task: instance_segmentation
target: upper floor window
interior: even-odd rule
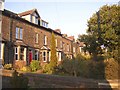
[[[63,43],[64,42],[60,41],[60,48],[63,48]]]
[[[35,23],[38,24],[38,19],[39,18],[35,17]]]
[[[30,17],[30,22],[33,22],[33,18],[31,14]]]
[[[42,21],[42,26],[47,27],[48,27],[48,24],[46,22]]]
[[[63,50],[66,50],[66,47],[64,41],[63,44]]]
[[[23,29],[18,27],[16,27],[16,39],[23,39]]]
[[[68,44],[67,45],[67,51],[70,51],[70,48]]]
[[[47,37],[48,36],[44,35],[44,45],[47,45]]]
[[[75,47],[73,47],[73,52],[75,52]]]
[[[38,33],[36,33],[35,36],[35,43],[38,43]]]

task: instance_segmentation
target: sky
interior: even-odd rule
[[[49,0],[49,3],[48,0],[35,0],[33,1],[29,0],[29,3],[28,0],[23,0],[17,1],[13,0],[9,0],[7,1],[6,1],[4,5],[5,5],[4,8],[8,10],[12,11],[16,13],[19,13],[36,8],[38,12],[39,13],[41,18],[46,21],[49,22],[49,28],[56,29],[60,29],[63,34],[68,34],[68,36],[75,36],[75,38],[77,38],[79,34],[85,34],[87,29],[87,22],[92,15],[98,11],[100,7],[107,4],[110,5],[117,4],[118,2],[118,0],[107,0],[103,2],[102,0],[101,1],[99,0],[96,1],[92,0],[68,0],[70,1],[66,0]]]

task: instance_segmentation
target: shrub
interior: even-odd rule
[[[89,78],[100,79],[104,79],[105,77],[105,73],[104,75],[105,71],[105,65],[103,61],[96,61],[90,60],[92,61],[88,62],[89,71],[88,69],[89,72],[88,73]]]
[[[119,65],[117,61],[113,59],[108,59],[110,60],[106,60],[104,61],[106,66],[105,67],[105,75],[106,79],[118,79],[118,75],[120,75],[118,73],[119,69]]]
[[[18,60],[20,61],[15,61],[14,68],[18,70],[19,70],[25,66],[26,66],[26,62],[22,60]]]
[[[51,64],[45,64],[42,69],[43,69],[43,73],[52,74],[56,73],[55,72],[55,70],[52,66],[51,68]]]
[[[27,72],[31,72],[32,71],[30,67],[28,66],[23,66],[25,67],[21,68],[21,71]]]
[[[41,69],[40,62],[41,61],[33,60],[32,61],[30,64],[30,66],[33,72],[38,70]]]
[[[17,74],[19,73],[15,70],[12,75],[13,76],[10,82],[13,88],[28,88],[28,78],[24,76],[22,75],[24,74]]]
[[[5,63],[4,68],[10,70],[13,68],[12,65],[13,64],[6,64]]]
[[[62,66],[62,70],[63,72],[73,76],[82,76],[87,75],[87,71],[86,62],[85,60],[79,60],[77,59],[73,60],[75,59],[71,60],[68,59],[64,60],[60,67],[61,68]]]

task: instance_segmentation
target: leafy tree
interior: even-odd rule
[[[118,36],[120,32],[119,29],[120,28],[119,25],[120,14],[119,16],[120,10],[120,6],[116,5],[110,5],[112,6],[105,5],[104,6],[100,8],[99,12],[93,14],[93,15],[90,19],[89,21],[88,19],[88,26],[89,28],[87,30],[87,35],[85,35],[79,36],[79,40],[84,41],[86,46],[84,49],[89,51],[90,53],[95,54],[101,53],[101,46],[102,46],[106,49],[108,54],[111,54],[108,56],[110,56],[116,59],[117,61],[118,55],[118,40],[119,36]]]
[[[99,45],[96,37],[92,35],[81,35],[80,37],[79,35],[79,40],[83,42],[84,42],[85,46],[83,49],[84,51],[88,51],[91,55],[92,54],[94,60],[98,59],[97,58],[97,55],[101,53],[102,53],[101,50],[100,45]]]
[[[54,73],[54,71],[57,66],[57,61],[56,50],[55,37],[53,32],[52,31],[51,44],[51,58],[50,63],[49,63],[51,68],[53,71]]]

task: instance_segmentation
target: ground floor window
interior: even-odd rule
[[[35,50],[35,60],[39,60],[39,51],[37,50]]]
[[[47,52],[47,59],[49,62],[49,52]]]
[[[20,46],[14,48],[16,49],[14,50],[15,52],[15,60],[24,60],[24,47],[18,47]]]
[[[45,51],[43,51],[43,56],[42,54],[43,58],[43,62],[44,62],[48,61],[46,59],[46,55],[47,55]]]
[[[61,52],[58,52],[58,61],[61,61]]]
[[[24,60],[24,48],[22,47],[20,47],[20,60]]]
[[[1,58],[2,60],[2,56],[1,53],[2,55],[2,51],[1,48],[2,50],[1,44],[0,42],[0,60]]]
[[[15,60],[18,60],[18,47],[15,47]]]

